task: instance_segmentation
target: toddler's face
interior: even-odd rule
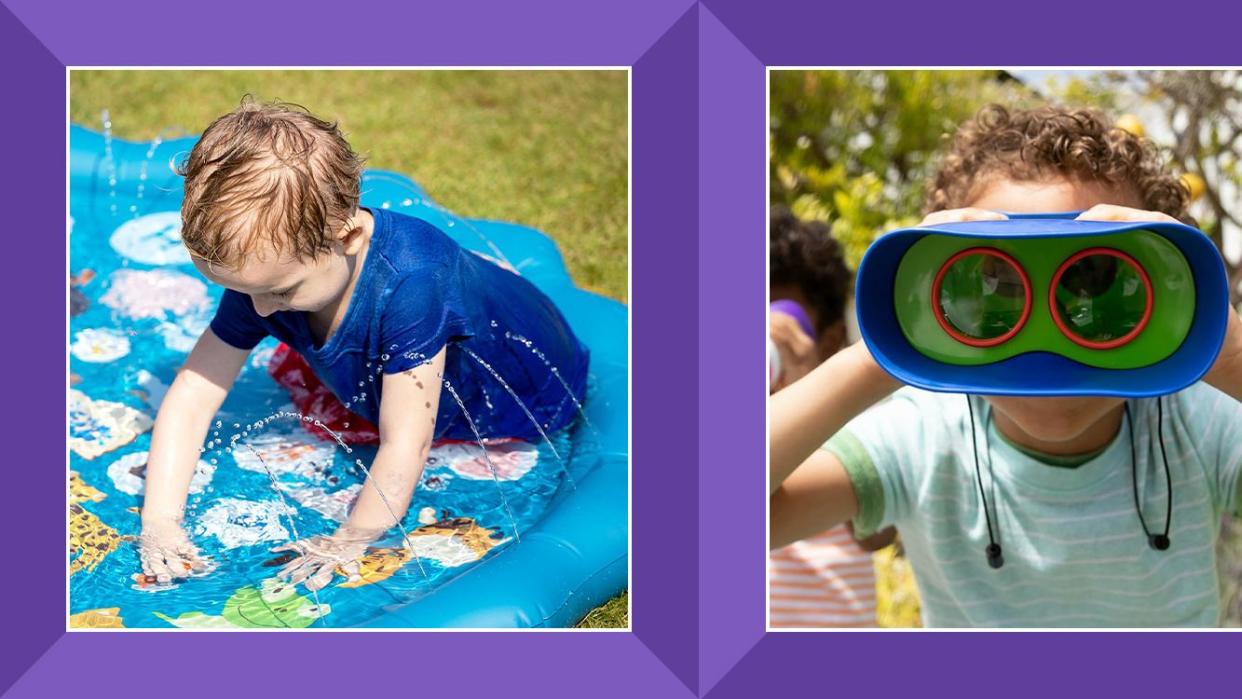
[[[1086,210],[1097,204],[1112,204],[1142,209],[1144,205],[1135,193],[1105,184],[1072,180],[1064,178],[1052,178],[1044,181],[1024,182],[999,179],[985,185],[975,199],[967,206],[1014,213],[1066,212]],[[1028,435],[1046,443],[1071,442],[1124,403],[1121,399],[1108,397],[1031,397],[991,396],[987,398],[998,413],[1002,413]]]
[[[265,317],[277,311],[319,311],[340,298],[349,285],[351,270],[345,250],[340,243],[334,243],[332,249],[313,260],[295,260],[287,253],[279,256],[268,243],[264,243],[237,269],[214,266],[198,258],[194,258],[195,265],[203,275],[213,282],[250,296],[258,314]]]

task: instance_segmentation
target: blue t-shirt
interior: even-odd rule
[[[398,373],[424,363],[446,346],[445,380],[452,385],[482,436],[539,439],[538,429],[490,370],[502,378],[548,433],[569,424],[578,413],[574,401],[584,399],[589,354],[552,302],[529,281],[465,249],[427,221],[382,209],[368,209],[375,220],[369,250],[343,320],[325,344],[318,347],[302,311],[279,311],[264,318],[256,313],[249,295],[226,289],[210,327],[221,340],[240,349],[250,349],[270,334],[302,354],[319,379],[351,410],[378,424],[382,373]],[[475,436],[454,397],[442,386],[436,425],[436,438],[472,440]]]

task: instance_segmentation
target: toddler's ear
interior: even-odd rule
[[[360,209],[358,213],[343,226],[337,236],[338,242],[342,245],[344,254],[349,255],[357,254],[362,248],[366,241],[366,226],[363,217],[368,215]]]

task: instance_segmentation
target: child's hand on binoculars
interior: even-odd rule
[[[998,212],[979,208],[969,207],[965,208],[943,210],[930,213],[917,225],[921,227],[961,222],[974,221],[1007,220],[1007,216]]]
[[[1080,214],[1076,219],[1081,220],[1129,222],[1142,222],[1146,221],[1180,223],[1177,219],[1161,212],[1149,211],[1108,204],[1098,204]]]
[[[1226,333],[1221,350],[1213,366],[1204,377],[1204,381],[1230,395],[1236,399],[1242,401],[1242,325],[1237,312],[1232,311],[1228,315]],[[1149,221],[1156,222],[1180,222],[1172,217],[1160,212],[1148,211],[1113,205],[1100,204],[1088,209],[1077,217],[1082,220],[1137,222]]]

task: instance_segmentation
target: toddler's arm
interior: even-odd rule
[[[143,537],[142,555],[144,572],[162,579],[184,576],[197,559],[197,552],[185,537],[181,525],[185,503],[202,444],[212,421],[250,352],[226,344],[209,329],[201,336],[164,397],[154,425],[146,472],[145,495],[142,511]]]
[[[384,375],[379,425],[381,443],[367,481],[346,524],[354,528],[385,530],[395,526],[408,507],[415,488],[422,474],[434,435],[445,362],[445,350],[441,349],[429,362],[399,373]]]
[[[317,590],[328,585],[338,565],[348,572],[357,571],[357,559],[364,555],[369,544],[397,525],[406,512],[423,471],[433,438],[446,352],[442,349],[428,362],[400,373],[384,374],[379,418],[380,446],[373,462],[369,467],[369,475],[346,521],[331,536],[321,536],[275,548],[274,551],[291,551],[298,555],[280,571],[279,576],[295,584],[304,582],[308,589]]]

